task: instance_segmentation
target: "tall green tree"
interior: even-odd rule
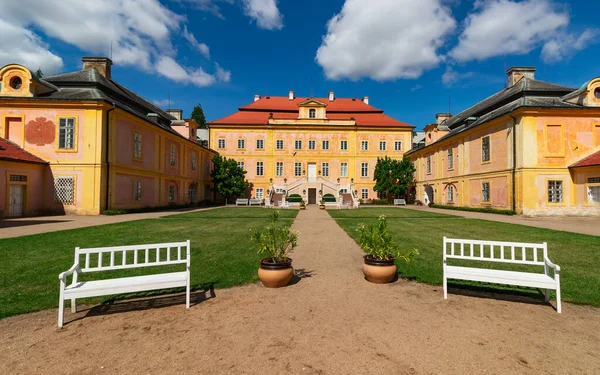
[[[239,167],[236,161],[232,158],[228,159],[217,154],[213,159],[213,169],[210,175],[216,192],[223,196],[226,200],[232,197],[237,197],[244,196],[249,186],[249,182],[245,178],[246,171]]]
[[[191,118],[196,121],[199,124],[199,128],[203,129],[207,128],[205,116],[201,104],[197,104],[193,109],[191,114]]]
[[[43,73],[41,69],[42,68],[38,68],[38,69],[35,73],[38,78],[43,78]]]
[[[386,156],[383,158],[378,158],[374,173],[374,180],[376,183],[373,189],[383,196],[387,197],[389,194],[393,194],[395,198],[405,198],[410,186],[414,181],[414,177],[415,169],[410,159],[406,157],[401,160],[397,160]]]

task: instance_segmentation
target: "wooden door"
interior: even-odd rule
[[[309,188],[308,191],[308,204],[316,204],[316,188]]]
[[[14,217],[23,216],[24,191],[26,186],[14,184],[10,186],[10,195],[9,216]]]

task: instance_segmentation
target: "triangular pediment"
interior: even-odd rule
[[[308,99],[298,104],[299,107],[325,107],[328,105],[324,103],[315,99]]]

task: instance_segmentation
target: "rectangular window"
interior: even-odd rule
[[[322,176],[324,177],[328,177],[329,175],[329,163],[322,163]]]
[[[361,176],[364,177],[368,177],[368,163],[361,163]]]
[[[177,150],[175,145],[171,145],[170,148],[170,160],[169,162],[171,166],[175,166],[176,162],[176,154]]]
[[[315,150],[316,148],[316,141],[314,140],[309,140],[308,143],[308,149],[311,150]]]
[[[322,149],[325,150],[329,150],[329,140],[323,140],[322,143]]]
[[[295,162],[294,165],[294,175],[297,177],[302,175],[302,166],[301,162]]]
[[[394,144],[394,150],[397,151],[401,151],[402,149],[402,141],[395,141]]]
[[[28,175],[10,175],[10,181],[13,182],[26,182],[28,181],[27,176]]]
[[[197,185],[193,183],[189,185],[188,190],[188,194],[189,202],[195,202],[197,198]]]
[[[548,202],[551,203],[562,203],[563,201],[563,185],[562,181],[558,181],[550,180],[552,181],[548,181]]]
[[[386,151],[387,143],[384,141],[380,141],[379,143],[379,147],[380,151]]]
[[[237,144],[237,148],[240,149],[245,149],[245,140],[243,139],[238,139]]]
[[[426,168],[427,174],[430,174],[431,172],[431,156],[427,156],[426,161]]]
[[[361,150],[365,151],[368,150],[368,141],[361,141]]]
[[[316,109],[309,109],[309,118],[313,119],[316,118]]]
[[[262,139],[257,139],[256,142],[256,148],[259,149],[264,149],[264,140]]]
[[[75,146],[75,118],[59,118],[59,139],[58,148],[62,150],[74,150]]]
[[[369,197],[369,190],[367,188],[363,188],[361,191],[361,198],[364,199],[368,199]]]
[[[174,202],[175,200],[175,186],[174,184],[170,184],[169,186],[169,190],[168,192],[169,196],[169,200],[170,202]]]
[[[589,186],[588,189],[588,202],[590,203],[594,203],[599,204],[600,202],[600,185],[595,185],[597,186]]]
[[[277,162],[276,165],[276,176],[280,177],[283,176],[284,167],[284,163],[282,162]]]
[[[142,134],[138,132],[134,132],[133,143],[133,157],[137,159],[141,159],[142,157]]]
[[[483,184],[482,182],[481,198],[482,202],[490,202],[490,183],[488,182],[484,182]]]
[[[447,162],[448,168],[449,170],[453,169],[453,149],[448,149],[447,154]]]
[[[340,149],[343,150],[347,150],[348,148],[348,141],[346,140],[341,140],[340,143]]]
[[[284,146],[284,141],[280,139],[278,140],[276,140],[276,149],[279,150],[283,150]]]
[[[490,138],[491,137],[487,136],[482,138],[482,162],[486,162],[490,161]]]
[[[220,149],[224,149],[226,146],[225,139],[218,139],[218,148]]]
[[[454,194],[454,189],[453,185],[448,185],[447,188],[447,202],[453,202]]]
[[[192,152],[191,155],[191,168],[194,172],[196,170],[197,166],[197,156],[195,152]]]
[[[140,181],[135,181],[134,184],[134,201],[141,201],[142,199],[142,182]]]
[[[348,163],[341,163],[340,166],[340,176],[343,177],[347,177],[348,175]]]
[[[243,169],[241,170],[245,170],[245,162],[241,161],[238,161],[237,164],[238,168]]]
[[[295,149],[297,150],[301,150],[302,148],[302,141],[300,140],[295,140]]]
[[[263,188],[257,188],[256,191],[256,199],[262,199],[263,197]]]
[[[54,181],[54,197],[55,201],[60,203],[67,204],[74,204],[75,202],[74,198],[75,192],[75,178],[70,176],[68,177],[56,177]]]
[[[259,161],[256,165],[256,175],[259,176],[263,176],[264,174],[264,163]]]

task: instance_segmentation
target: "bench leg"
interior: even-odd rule
[[[545,303],[549,303],[550,299],[550,289],[545,289]]]
[[[556,290],[556,299],[557,313],[561,313],[561,297],[560,288],[559,286]]]
[[[189,309],[190,305],[190,282],[189,269],[188,271],[188,275],[186,287],[186,309]]]
[[[444,295],[444,299],[447,299],[447,280],[444,276],[443,281],[443,287]]]
[[[71,311],[72,313],[76,313],[77,311],[76,303],[76,299],[71,299]]]
[[[64,300],[62,296],[62,294],[59,299],[58,316],[58,327],[62,328],[63,327],[64,309]]]

